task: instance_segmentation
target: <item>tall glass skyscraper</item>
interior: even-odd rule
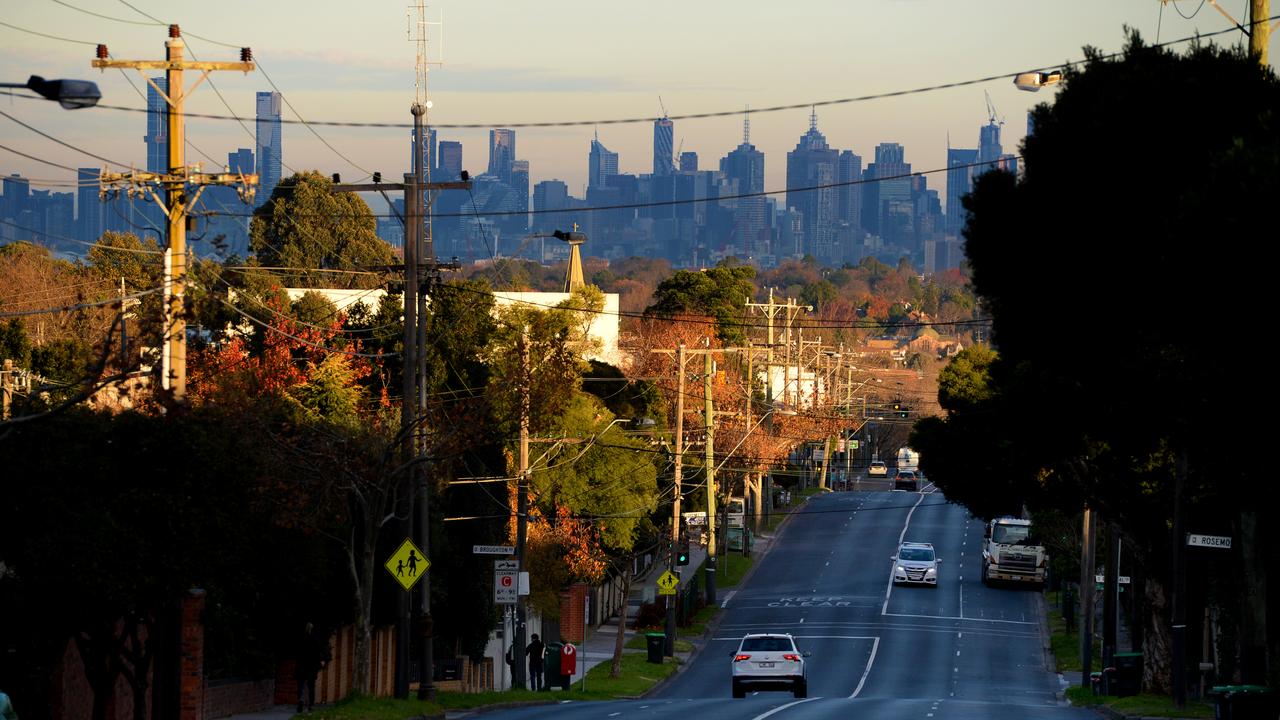
[[[618,174],[618,153],[609,151],[606,147],[601,144],[596,135],[591,142],[589,157],[588,188],[602,188],[607,184],[606,177]]]
[[[837,176],[838,151],[828,146],[825,136],[818,130],[816,111],[810,117],[810,129],[801,137],[794,150],[787,154],[787,182],[786,203],[788,207],[798,209],[803,219],[803,239],[804,252],[826,262],[834,253],[835,227],[837,200],[834,184]],[[816,188],[808,191],[801,188]]]
[[[490,134],[489,160],[488,173],[496,177],[504,183],[511,184],[512,167],[516,156],[516,140],[515,131],[510,129],[491,129]]]
[[[653,132],[653,176],[665,176],[674,174],[674,150],[673,139],[674,129],[673,122],[669,119],[665,117],[654,121]]]
[[[259,186],[256,204],[261,205],[267,201],[282,178],[282,145],[281,122],[282,98],[278,92],[257,92],[256,97],[256,155],[260,187]]]
[[[77,169],[77,178],[76,202],[77,206],[76,231],[77,239],[86,242],[97,242],[101,236],[104,228],[103,205],[99,197],[99,183],[100,169],[95,167]]]
[[[744,124],[743,142],[720,161],[720,170],[734,186],[733,193],[740,195],[764,192],[764,154],[749,142],[749,119]],[[733,207],[734,229],[738,237],[737,245],[746,257],[762,251],[768,245],[760,235],[766,226],[765,209],[765,197],[761,196],[740,198],[726,202]]]
[[[156,88],[167,93],[167,79],[163,76],[152,78],[148,85],[147,100],[148,111],[147,116],[147,131],[144,137],[147,153],[146,168],[148,172],[165,173],[169,171],[168,156],[168,104],[165,98]]]

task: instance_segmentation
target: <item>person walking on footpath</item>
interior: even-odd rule
[[[530,689],[536,691],[541,690],[543,686],[543,671],[545,647],[538,634],[534,633],[531,641],[525,650],[529,661],[529,669]]]
[[[315,686],[318,673],[332,658],[329,646],[328,636],[317,629],[312,622],[307,622],[299,640],[296,658],[295,674],[298,690],[298,698],[297,713],[304,712],[304,701],[306,712],[313,708],[316,693]]]

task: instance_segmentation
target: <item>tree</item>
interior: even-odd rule
[[[718,266],[700,271],[681,270],[659,284],[654,296],[654,303],[647,308],[644,313],[665,317],[681,315],[709,315],[717,320],[717,335],[727,345],[745,344],[745,333],[742,326],[745,304],[754,296],[755,287],[751,280],[755,277],[755,269],[749,266]]]
[[[1231,416],[1240,399],[1256,394],[1256,379],[1238,371],[1229,355],[1207,346],[1199,329],[1211,328],[1222,337],[1245,335],[1252,320],[1239,313],[1224,317],[1218,306],[1187,290],[1203,279],[1205,237],[1248,238],[1256,233],[1256,212],[1280,191],[1278,128],[1280,81],[1243,52],[1196,44],[1184,54],[1148,46],[1133,32],[1121,58],[1107,60],[1088,48],[1086,68],[1069,74],[1054,102],[1033,111],[1035,132],[1025,141],[1023,177],[992,171],[979,176],[965,205],[970,214],[964,231],[973,284],[992,320],[997,359],[989,365],[992,399],[979,403],[993,419],[949,417],[932,457],[922,449],[922,459],[959,468],[959,458],[998,458],[1012,478],[1008,501],[1059,504],[1072,494],[1119,524],[1146,581],[1145,686],[1154,691],[1170,690],[1169,554],[1174,497],[1174,479],[1185,457],[1188,511],[1200,526],[1234,527],[1241,535],[1242,555],[1211,570],[1211,586],[1244,586],[1226,602],[1242,620],[1232,634],[1242,642],[1221,669],[1240,677],[1277,682],[1279,648],[1260,605],[1269,574],[1275,571],[1274,508],[1256,505],[1236,489],[1248,482],[1247,469],[1223,462],[1204,439],[1206,421]],[[1120,157],[1159,182],[1141,182],[1081,161],[1081,157]],[[1234,307],[1263,305],[1260,286],[1244,284],[1231,297]],[[1260,426],[1241,424],[1237,444],[1261,448]],[[1073,197],[1087,212],[1045,211],[1046,200]],[[1090,331],[1082,337],[1053,332],[1085,321]],[[1116,314],[1121,307],[1139,307],[1137,314]],[[967,394],[958,391],[952,399],[961,408]],[[939,485],[950,482],[939,469]]]
[[[323,272],[327,270],[361,270],[393,263],[394,257],[390,247],[376,235],[376,220],[363,200],[353,193],[333,193],[331,181],[312,170],[285,179],[274,190],[271,199],[255,211],[250,228],[250,244],[261,266],[289,268],[284,277],[294,287],[377,287],[380,276]]]

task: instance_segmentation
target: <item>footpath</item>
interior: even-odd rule
[[[578,651],[579,672],[574,678],[575,682],[600,663],[611,662],[617,640],[619,619],[616,614],[599,627],[588,630],[585,642],[580,645]],[[628,599],[627,627],[623,628],[624,654],[646,654],[646,649],[629,648],[624,646],[640,633],[631,627],[642,604],[658,596],[657,580],[666,569],[666,564],[654,563],[642,576],[634,578]],[[698,653],[707,642],[710,632],[701,637],[685,636],[678,638],[692,646],[684,651],[676,650],[675,657],[680,666],[675,673],[654,687],[659,687],[680,672]],[[296,706],[280,705],[268,710],[230,716],[227,720],[289,720],[295,716]],[[771,535],[759,535],[755,537],[751,552],[754,562],[740,582],[745,582],[756,568],[761,557],[771,548],[776,532]],[[705,548],[697,545],[690,545],[690,565],[685,569],[684,578],[691,577],[690,567],[700,574],[707,555]],[[447,718],[460,718],[484,709],[478,708],[469,710],[447,711]],[[722,607],[737,587],[718,591],[717,597]]]

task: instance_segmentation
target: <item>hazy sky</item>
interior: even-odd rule
[[[895,91],[986,77],[1078,60],[1086,44],[1108,52],[1121,49],[1125,25],[1161,42],[1231,27],[1211,5],[1189,0],[1163,6],[1156,0],[797,0],[787,3],[722,0],[619,2],[608,0],[441,0],[428,6],[428,19],[445,21],[431,32],[431,57],[445,62],[430,69],[431,123],[516,123],[658,116],[660,97],[671,115],[801,103]],[[255,56],[294,108],[309,120],[410,122],[416,48],[407,38],[406,0],[274,0],[209,2],[129,0],[134,7],[209,39],[253,48]],[[48,39],[0,25],[0,81],[24,82],[28,75],[96,79],[107,103],[141,108],[145,103],[120,71],[92,71],[93,43],[105,42],[116,59],[162,59],[166,32],[120,0],[0,0],[0,22],[78,42]],[[852,150],[869,162],[879,142],[899,142],[915,171],[943,168],[946,146],[977,147],[978,127],[987,121],[986,90],[1004,123],[1004,149],[1016,153],[1029,107],[1052,98],[1052,90],[1022,93],[1007,78],[967,87],[818,108],[819,127],[833,147]],[[105,109],[66,111],[52,103],[0,98],[0,109],[61,139],[115,161],[145,166],[145,115]],[[579,196],[585,181],[591,126],[518,129],[517,157],[531,161],[531,181],[560,178]],[[198,149],[224,164],[228,151],[252,145],[253,92],[272,89],[264,75],[218,72],[212,81],[250,130],[232,121],[190,119],[187,136]],[[325,140],[359,166],[393,180],[408,169],[408,130],[316,127]],[[785,154],[808,127],[808,108],[751,115],[751,139],[766,155],[766,189],[784,187]],[[742,141],[742,117],[675,121],[675,144],[698,153],[701,169],[717,169],[720,158]],[[293,169],[318,169],[354,180],[365,176],[299,124],[284,127],[284,160]],[[619,154],[621,172],[644,173],[652,170],[652,125],[599,125],[600,141]],[[0,117],[0,144],[70,167],[102,165]],[[464,167],[477,174],[487,168],[487,130],[439,129],[439,137],[464,142]],[[0,171],[66,183],[72,174],[0,150]],[[237,60],[238,51],[186,36],[189,49],[201,60]],[[228,114],[207,82],[188,102],[188,111]],[[1240,20],[1246,16],[1248,0],[1221,0],[1220,5]],[[1241,41],[1235,33],[1214,38],[1221,44]],[[938,174],[928,184],[942,192],[944,179]],[[189,162],[206,160],[199,152],[188,150]]]

